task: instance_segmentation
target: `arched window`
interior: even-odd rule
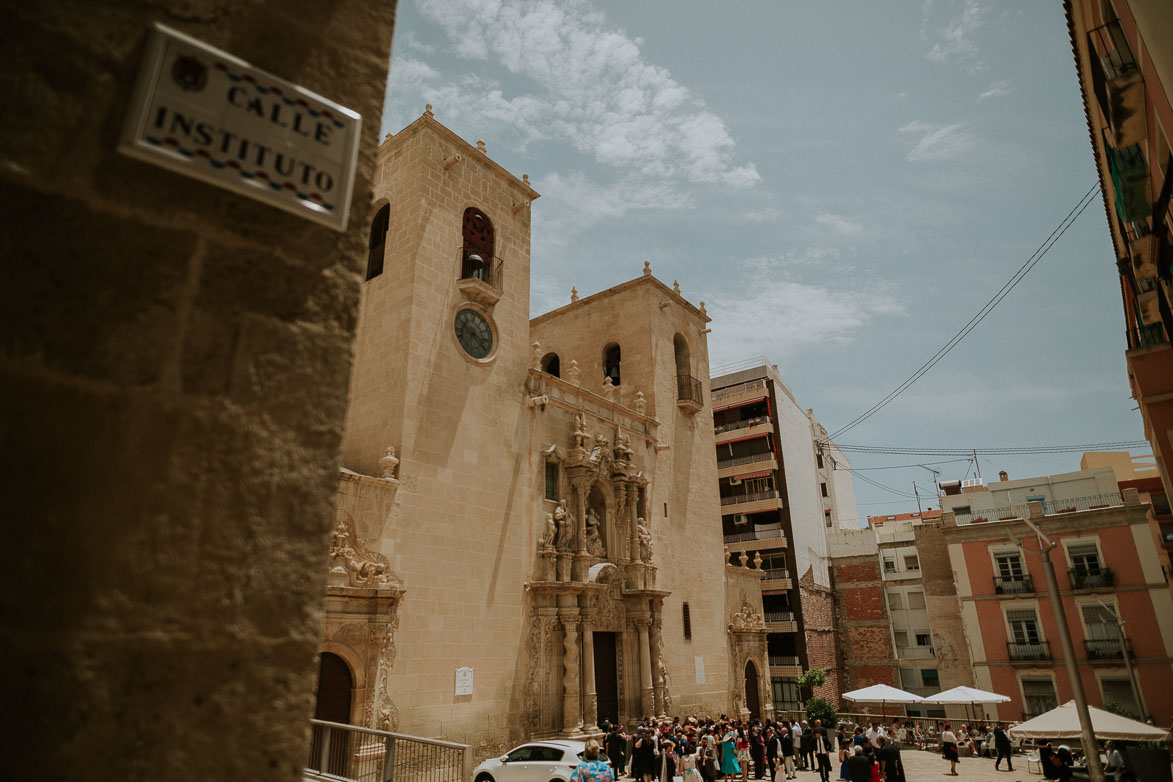
[[[682,334],[676,333],[673,340],[677,383],[677,402],[685,402],[687,409],[697,410],[697,406],[703,405],[703,392],[700,382],[692,374],[690,350],[688,342]]]
[[[550,353],[542,358],[541,363],[542,372],[556,377],[560,377],[560,361],[559,356],[555,353]]]
[[[603,360],[604,376],[611,378],[613,385],[618,386],[621,381],[620,369],[621,361],[621,353],[620,346],[615,343],[611,343],[604,349]]]
[[[389,226],[389,205],[384,205],[377,213],[372,223],[370,231],[368,261],[365,279],[369,281],[383,272],[386,239]]]
[[[692,376],[691,365],[690,351],[688,343],[682,334],[676,333],[673,340],[676,370],[677,376]]]
[[[494,266],[494,230],[491,222],[482,211],[474,207],[468,207],[464,213],[462,231],[463,232],[461,279],[478,279],[491,284],[495,283]]]

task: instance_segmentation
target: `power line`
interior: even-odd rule
[[[899,469],[917,467],[925,467],[932,465],[955,463],[967,461],[971,460],[972,456],[969,460],[964,458],[922,462],[909,464],[860,468],[858,467],[845,467],[841,468],[852,472]],[[840,469],[837,465],[835,469]]]
[[[916,498],[915,494],[895,489],[879,482],[871,479],[863,475],[857,475],[856,477],[865,482],[890,493],[894,495],[903,497],[909,499],[914,499]]]
[[[1077,204],[1009,280],[956,334],[912,375],[869,409],[830,435],[829,440],[854,428],[881,410],[929,371],[984,319],[1035,266],[1092,202],[1100,185],[1098,180],[1081,198]]]
[[[1022,455],[1072,453],[1087,451],[1123,450],[1150,447],[1150,443],[1144,440],[1062,445],[1007,447],[971,448],[944,448],[922,447],[883,446],[836,444],[837,449],[845,453],[915,456],[972,456],[974,451],[987,456],[994,455]]]

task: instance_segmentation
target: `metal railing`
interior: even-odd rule
[[[722,460],[717,461],[718,469],[765,462],[776,461],[776,456],[771,450],[766,452]]]
[[[766,622],[788,622],[795,621],[795,615],[792,611],[786,610],[776,610],[774,611],[766,610],[764,614],[764,618]]]
[[[1134,328],[1126,329],[1126,342],[1128,349],[1158,346],[1169,342],[1162,323],[1153,323]]]
[[[770,529],[768,530],[755,530],[724,535],[724,543],[735,543],[746,542],[756,540],[763,540],[784,539],[784,531],[780,529]]]
[[[1107,89],[1107,83],[1137,71],[1137,63],[1120,23],[1116,20],[1088,32],[1089,46],[1093,54],[1091,61],[1093,76],[1093,89],[1103,116],[1107,121],[1112,119],[1111,104]]]
[[[1133,656],[1130,641],[1126,637],[1123,646],[1119,638],[1110,638],[1106,639],[1085,639],[1083,643],[1088,660],[1110,660],[1123,659],[1126,651],[1131,658]]]
[[[1006,643],[1009,661],[1027,660],[1027,661],[1050,660],[1052,659],[1048,641],[1044,641],[1021,643],[1010,641]]]
[[[801,665],[798,656],[776,655],[769,655],[769,665],[774,666],[796,666]]]
[[[719,434],[730,431],[733,431],[758,425],[771,422],[769,416],[759,416],[714,426],[714,433]]]
[[[788,579],[790,575],[788,570],[784,568],[774,568],[770,569],[763,569],[762,574],[763,572],[762,579],[767,580]]]
[[[311,780],[348,780],[352,782],[468,782],[472,772],[472,755],[469,745],[424,738],[315,719],[313,723],[309,755],[305,768],[305,778]]]
[[[779,498],[779,493],[777,489],[772,489],[766,491],[736,495],[722,496],[720,502],[722,506],[759,501],[762,500]]]
[[[1110,587],[1114,586],[1114,574],[1110,568],[1102,567],[1097,570],[1076,567],[1068,570],[1069,578],[1073,589],[1093,589]]]
[[[475,251],[461,249],[459,257],[461,261],[461,279],[475,279],[483,282],[498,291],[503,291],[503,261],[495,256],[486,256]]]
[[[1036,591],[1033,584],[1033,580],[1031,576],[1027,574],[1008,577],[994,576],[995,594],[1013,594],[1032,593]]]
[[[693,402],[699,405],[703,405],[703,389],[700,380],[690,375],[677,375],[677,401],[684,401]]]
[[[1043,503],[1043,511],[1045,516],[1059,515],[1076,512],[1095,510],[1124,505],[1120,492],[1074,498],[1048,499]],[[1022,519],[1028,511],[1028,504],[1024,503],[1020,506],[1015,506],[986,509],[977,509],[954,515],[958,524],[965,524]]]

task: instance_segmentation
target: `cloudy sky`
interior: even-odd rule
[[[764,354],[778,366],[799,399],[832,431],[851,421],[920,367],[1003,286],[1095,183],[1095,170],[1060,1],[892,0],[883,3],[800,0],[723,3],[704,1],[400,0],[383,122],[383,132],[400,130],[432,102],[437,119],[470,141],[484,138],[491,157],[518,175],[525,171],[542,198],[533,205],[532,308],[535,315],[566,302],[572,285],[585,295],[638,275],[645,259],[665,282],[678,279],[686,298],[705,301],[714,320],[708,349],[714,366]],[[939,365],[885,409],[838,440],[851,444],[957,448],[1071,444],[1141,439],[1143,432],[1124,374],[1122,305],[1102,203],[1097,198],[1022,283]],[[911,484],[933,485],[927,469],[910,468],[857,472],[890,488],[856,481],[860,516],[916,509]],[[1016,478],[1078,469],[1078,454],[981,459],[987,479],[1003,468]],[[909,464],[929,458],[857,454],[855,469]],[[963,477],[973,466],[963,461],[936,465],[944,479]]]

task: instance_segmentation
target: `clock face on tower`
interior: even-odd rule
[[[461,309],[456,314],[454,320],[454,329],[458,342],[468,355],[475,359],[482,359],[488,356],[493,346],[493,332],[487,320],[477,311],[470,309]]]

